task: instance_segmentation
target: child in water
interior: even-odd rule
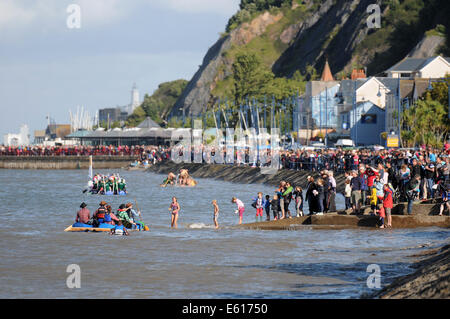
[[[273,213],[274,219],[274,220],[278,220],[280,216],[279,215],[281,210],[280,203],[279,199],[277,194],[276,194],[272,197],[274,198],[270,201]]]
[[[172,202],[170,206],[169,207],[169,211],[172,210],[171,219],[171,227],[176,228],[177,228],[178,212],[179,214],[180,206],[178,202],[176,197],[172,197]]]
[[[243,202],[235,197],[233,197],[231,202],[237,204],[237,208],[238,208],[235,212],[235,213],[239,213],[239,224],[242,224],[243,212],[244,214],[245,208]]]
[[[255,216],[256,222],[258,222],[258,217],[260,217],[260,220],[262,223],[263,219],[264,201],[262,192],[258,192],[257,197],[254,203],[254,206],[256,210],[256,218]]]
[[[214,212],[213,219],[215,227],[217,230],[219,227],[218,222],[219,208],[216,200],[213,200],[212,203],[214,208]]]
[[[270,197],[271,196],[267,195],[265,197],[264,208],[266,213],[267,219],[266,217],[266,221],[270,221]]]

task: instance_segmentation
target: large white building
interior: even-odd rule
[[[3,144],[6,146],[14,146],[29,145],[30,143],[30,138],[28,125],[25,124],[21,125],[20,130],[18,134],[13,133],[9,133],[4,135],[4,140]]]
[[[433,56],[435,57],[423,58],[406,58],[396,64],[392,67],[386,71],[388,77],[395,78],[405,78],[409,79],[418,78],[441,78],[446,76],[446,74],[450,74],[450,57]]]

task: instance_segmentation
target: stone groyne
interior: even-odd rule
[[[283,170],[279,170],[274,174],[263,174],[259,168],[254,168],[246,166],[239,166],[216,164],[179,163],[169,162],[156,164],[147,170],[157,173],[166,174],[173,171],[176,175],[182,168],[188,169],[190,175],[199,178],[211,178],[230,182],[251,184],[256,183],[278,186],[281,180],[289,181],[294,185],[298,185],[304,188],[307,186],[307,176],[312,176],[318,179],[319,173],[307,171]],[[335,176],[337,187],[337,192],[343,192],[345,187],[345,176],[342,174],[336,174]]]
[[[161,174],[168,174],[169,172],[178,173],[182,168],[187,169],[192,176],[196,178],[211,178],[226,181],[246,184],[255,183],[259,183],[277,186],[281,180],[289,181],[294,185],[299,185],[304,188],[307,186],[307,175],[318,177],[317,173],[306,171],[279,170],[273,174],[262,174],[259,168],[213,164],[180,163],[166,162],[152,166],[146,170],[148,171]],[[311,216],[266,222],[254,223],[242,225],[242,227],[247,228],[272,229],[273,230],[302,228],[306,225],[315,228],[329,228],[376,227],[378,217],[370,215],[371,210],[369,206],[362,207],[363,214],[358,216],[350,215],[350,211],[341,210],[337,212],[330,213],[320,216]],[[438,216],[440,203],[432,203],[414,202],[412,208],[412,216],[407,215],[407,203],[401,203],[395,204],[392,210],[393,218],[393,226],[396,228],[408,228],[433,226],[446,227],[450,227],[450,218],[447,211],[446,216]],[[337,189],[338,193],[343,192],[345,176],[342,174],[336,174]]]
[[[0,156],[0,169],[89,169],[89,156]],[[105,156],[93,156],[93,169],[114,169],[126,167],[137,158],[134,156]]]

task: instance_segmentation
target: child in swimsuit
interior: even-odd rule
[[[178,202],[176,197],[172,197],[172,202],[169,208],[169,211],[172,210],[171,219],[171,227],[176,228],[177,228],[178,213],[180,209],[180,206]]]
[[[217,219],[218,219],[219,212],[219,208],[216,200],[213,200],[212,202],[214,209],[214,214],[213,219],[216,230],[219,227]]]

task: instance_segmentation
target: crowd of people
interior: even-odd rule
[[[94,227],[102,227],[110,229],[111,233],[128,235],[127,229],[139,230],[140,231],[148,230],[148,226],[143,223],[141,219],[141,212],[134,209],[132,203],[121,204],[115,214],[110,206],[105,201],[101,201],[98,208],[96,210],[92,215],[84,202],[80,205],[80,209],[76,215],[74,227],[82,227],[86,225]]]
[[[137,156],[144,157],[158,147],[152,146],[136,145],[138,146],[129,146],[123,145],[115,146],[111,145],[107,146],[103,145],[95,146],[80,145],[68,146],[43,146],[39,145],[21,146],[8,146],[0,145],[0,156],[90,156],[88,155],[99,156],[101,155],[106,156]]]
[[[126,186],[126,181],[123,177],[122,179],[119,174],[101,175],[103,174],[95,174],[92,179],[88,181],[88,188],[83,191],[84,193],[87,191],[92,194],[109,195],[124,195],[127,193]]]

